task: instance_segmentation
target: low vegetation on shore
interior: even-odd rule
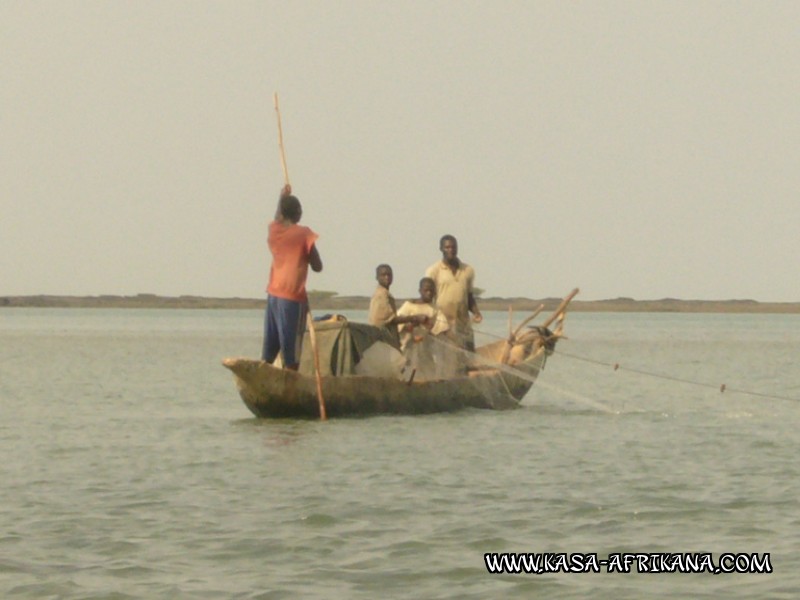
[[[264,298],[214,298],[194,296],[167,297],[150,294],[138,294],[133,296],[104,295],[98,296],[68,296],[46,295],[20,296],[0,296],[0,307],[114,308],[249,309],[260,309],[264,307]],[[612,299],[592,301],[573,300],[569,307],[571,312],[669,312],[692,313],[764,313],[789,314],[800,313],[800,303],[765,303],[752,300],[684,300],[668,298],[657,300],[635,300],[631,298]],[[316,311],[367,310],[369,306],[369,296],[340,296],[334,292],[312,291],[308,294],[311,305]],[[510,305],[515,311],[533,311],[541,304],[545,304],[545,310],[554,310],[562,299],[553,297],[544,299],[481,297],[479,303],[483,311],[507,311]]]

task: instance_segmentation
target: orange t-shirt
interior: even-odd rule
[[[267,291],[272,296],[300,302],[307,302],[306,284],[310,251],[319,236],[307,227],[295,224],[285,225],[274,221],[269,224],[268,245],[273,258]]]

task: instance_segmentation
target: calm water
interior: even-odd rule
[[[800,398],[800,319],[796,316],[571,314],[567,322],[568,335],[519,410],[508,412],[471,411],[426,417],[384,417],[326,422],[258,421],[249,415],[220,359],[229,355],[257,356],[260,348],[260,311],[209,311],[2,309],[0,313],[0,596],[6,598],[644,598],[795,598],[800,587],[800,466],[799,401],[766,397]],[[600,559],[613,552],[770,552],[773,574],[549,574],[489,575],[482,559],[485,552],[594,552]],[[490,314],[481,329],[498,334],[506,330],[506,314]],[[718,391],[720,384],[764,396]]]

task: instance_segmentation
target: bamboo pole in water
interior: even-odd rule
[[[317,397],[319,405],[320,415],[321,420],[327,420],[326,406],[324,400],[320,370],[320,363],[315,330],[310,310],[307,315],[307,322],[311,344],[314,362],[314,366],[316,385]]]

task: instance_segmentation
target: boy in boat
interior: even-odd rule
[[[265,319],[262,359],[272,364],[280,351],[285,369],[297,370],[308,307],[306,284],[309,265],[314,272],[322,271],[322,262],[315,243],[319,236],[308,227],[298,225],[302,215],[302,207],[297,197],[291,195],[291,186],[287,184],[282,190],[274,219],[269,225],[268,244],[272,257],[272,262],[267,290],[268,298]]]
[[[428,318],[423,325],[415,325],[411,323],[402,324],[398,326],[401,340],[400,347],[410,366],[415,372],[418,379],[430,379],[447,376],[442,370],[443,364],[441,353],[442,348],[438,346],[431,336],[435,336],[448,331],[449,327],[446,317],[432,304],[436,294],[435,282],[430,277],[423,277],[419,283],[419,298],[414,300],[406,301],[397,312],[398,317],[422,315]]]
[[[399,337],[396,325],[409,323],[416,325],[424,324],[428,317],[424,315],[414,315],[398,316],[395,299],[389,291],[391,285],[393,281],[393,272],[391,266],[387,264],[381,264],[376,267],[376,278],[378,286],[370,301],[370,305],[368,322],[375,326],[388,328],[399,348]]]

